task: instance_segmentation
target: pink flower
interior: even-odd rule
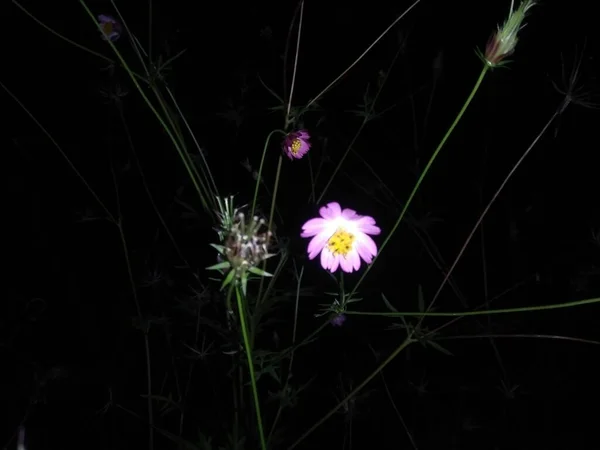
[[[310,137],[309,133],[305,130],[301,130],[289,133],[284,140],[283,145],[283,150],[288,157],[292,160],[302,158],[309,150],[311,145],[309,141]]]
[[[358,215],[354,210],[341,208],[337,202],[332,202],[319,209],[320,218],[314,218],[303,224],[301,237],[312,237],[307,249],[309,259],[313,259],[320,253],[321,264],[323,268],[333,273],[340,267],[345,272],[349,273],[359,269],[361,264],[361,259],[368,264],[372,262],[373,258],[377,253],[377,246],[369,235],[378,235],[382,231],[375,224],[375,220],[371,217]]]
[[[102,38],[106,40],[116,41],[121,35],[122,27],[120,23],[115,20],[112,16],[102,14],[98,16],[99,25],[102,31]]]

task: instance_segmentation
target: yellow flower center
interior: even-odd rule
[[[355,240],[355,236],[342,228],[338,228],[328,241],[327,244],[328,249],[335,255],[339,254],[345,257],[350,251],[353,247],[353,244]]]
[[[297,138],[292,142],[291,147],[291,151],[293,154],[297,154],[299,151],[301,147],[302,143],[300,139]]]
[[[107,36],[111,34],[113,30],[113,24],[110,22],[105,22],[103,25],[103,30],[104,32]]]

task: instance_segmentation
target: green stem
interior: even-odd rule
[[[200,197],[203,207],[212,214],[212,210],[208,205],[202,193],[203,191],[198,184],[198,180],[193,174],[192,169],[188,163],[189,156],[185,155],[181,146],[174,133],[169,127],[163,118],[147,96],[137,80],[134,73],[124,59],[121,53],[116,47],[112,41],[108,40],[108,43],[117,56],[124,69],[129,75],[136,88],[151,111],[155,116],[173,144],[179,155],[189,175],[192,182]],[[95,22],[96,20],[92,12],[89,8],[84,0],[78,0],[91,19]],[[159,97],[159,101],[164,110],[165,106]],[[170,119],[170,116],[166,116]]]
[[[270,212],[269,217],[268,226],[268,230],[272,229],[273,218],[274,214],[280,174],[282,165],[282,155],[280,154],[277,167],[275,180]],[[263,289],[265,276],[260,278],[259,289],[257,299],[257,308],[261,301],[261,297]],[[262,264],[262,270],[265,271],[266,267],[266,260],[264,260]],[[254,335],[252,340],[254,343]],[[260,179],[259,177],[257,184]]]
[[[485,315],[498,314],[507,314],[523,312],[530,312],[548,310],[561,309],[598,303],[600,303],[600,298],[593,298],[576,301],[557,304],[544,305],[525,307],[510,308],[491,310],[472,311],[452,312],[401,312],[389,313],[369,312],[347,311],[344,314],[355,315],[390,317],[442,317],[461,317]]]
[[[385,246],[389,241],[401,222],[410,204],[434,161],[466,110],[480,86],[489,67],[485,64],[469,96],[452,124],[446,133],[425,167],[402,210],[400,215],[394,226],[382,245],[377,255],[362,275],[349,296],[351,298],[354,294]],[[340,407],[353,397],[363,388],[390,362],[405,348],[413,341],[410,334],[401,345],[372,373],[346,397],[316,423],[295,442],[288,448],[291,450],[297,446],[303,439],[309,435],[319,426],[335,413]]]
[[[278,193],[278,187],[281,170],[283,157],[280,153],[277,167],[275,180],[270,212],[268,226],[269,230],[271,230],[273,222],[273,218],[275,210],[277,191]]]
[[[239,417],[241,394],[238,398],[238,384],[242,384],[241,374],[235,375],[235,366],[239,366],[239,358],[237,358],[237,363],[233,362],[233,376],[234,380],[232,384],[233,408],[233,438],[236,445],[239,440]],[[232,304],[231,299],[234,288],[234,283],[231,283],[226,296],[226,319],[230,333],[233,327],[232,324],[232,318],[231,314],[232,308]]]
[[[366,270],[362,274],[352,291],[350,297],[354,295],[361,283],[374,265],[383,250],[402,221],[406,213],[408,208],[415,196],[429,170],[433,164],[439,153],[459,122],[478,90],[490,66],[484,65],[482,70],[470,94],[453,122],[435,150],[417,181],[404,206],[399,217],[388,235],[382,244],[377,255],[376,255],[371,264],[367,266]]]
[[[256,379],[253,364],[252,354],[245,317],[242,295],[239,287],[236,287],[236,294],[239,317],[246,353],[246,357],[248,362],[248,367],[250,376],[256,415],[259,435],[261,443],[261,449],[266,450],[267,447],[264,435],[259,399],[256,383]]]

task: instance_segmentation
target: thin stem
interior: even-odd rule
[[[67,155],[46,129],[25,106],[0,80],[0,85],[4,90],[25,112],[40,129],[57,149],[61,155],[66,161],[69,166],[84,185],[105,213],[111,222],[117,223],[116,219],[101,200],[93,189],[88,183],[83,176],[71,161]]]
[[[311,200],[311,198],[314,202],[316,200],[315,193],[315,179],[311,160],[310,153],[310,151],[307,155],[309,172],[311,184],[311,194],[309,197],[309,204]]]
[[[322,199],[342,165],[350,150],[354,145],[359,136],[363,129],[366,125],[368,121],[368,117],[365,117],[356,132],[353,138],[347,148],[347,149],[339,161],[337,165],[320,195],[316,202],[317,206],[320,203]]]
[[[489,287],[487,263],[486,250],[485,228],[483,223],[480,228],[480,237],[482,276],[484,301],[486,310],[490,310],[489,293]],[[508,375],[499,350],[493,337],[488,340],[493,350],[504,380],[508,380]],[[486,169],[486,159],[487,153],[484,149],[481,172],[482,178],[479,193],[479,201],[480,205],[483,204],[483,194]],[[492,318],[489,314],[486,318],[488,332],[492,334]]]
[[[143,187],[158,218],[179,257],[186,266],[187,268],[191,268],[187,260],[184,256],[158,208],[155,202],[147,182],[146,178],[136,151],[130,131],[124,116],[122,105],[120,102],[117,102],[117,108],[130,149],[134,157],[138,171],[140,174]]]
[[[332,87],[336,83],[344,76],[382,39],[400,20],[420,2],[420,0],[417,0],[410,6],[398,17],[387,27],[357,59],[325,88],[311,100],[308,103],[305,108],[306,110]]]
[[[384,375],[382,370],[380,374],[386,393],[395,412],[410,441],[412,446],[414,450],[418,450],[416,443],[406,423],[397,407],[387,383]],[[369,344],[369,347],[375,356],[376,355],[374,350]]]
[[[120,217],[117,224],[126,262],[128,276],[139,321],[143,331],[146,362],[147,382],[147,400],[149,432],[149,448],[152,450],[154,447],[154,427],[153,416],[152,393],[151,359],[148,332],[149,330],[145,324],[143,318],[132,271],[128,248],[122,224],[121,218]]]
[[[294,63],[292,77],[292,81],[290,89],[290,92],[287,104],[287,108],[285,118],[285,129],[287,130],[289,123],[290,114],[293,95],[297,70],[301,34],[303,19],[304,1],[302,0],[300,6],[300,13],[298,31]]]
[[[152,0],[148,0],[148,58],[151,64],[152,64],[153,49],[152,40],[153,17],[153,2]]]
[[[512,176],[523,161],[529,154],[540,139],[555,119],[559,115],[558,111],[555,111],[542,130],[536,137],[529,147],[515,164],[488,203],[476,222],[473,228],[465,241],[453,263],[450,267],[434,296],[428,310],[430,310],[457,264],[484,218],[491,207]]]
[[[283,56],[283,72],[282,76],[283,86],[283,97],[282,106],[287,104],[288,100],[287,83],[287,64],[289,48],[295,20],[300,8],[301,4],[304,0],[301,0],[297,5],[294,11],[290,25],[288,31],[287,37],[285,42],[285,46]]]
[[[311,342],[315,336],[316,336],[329,324],[329,320],[326,320],[308,336],[304,339],[297,345],[293,345],[283,350],[279,354],[279,358],[281,359],[285,358],[288,354],[292,353],[301,347]]]
[[[238,384],[242,383],[239,372],[237,378],[235,374],[235,363],[233,363],[233,370],[234,374],[233,376],[234,380],[232,384],[233,412],[233,438],[235,443],[237,443],[239,439],[239,417],[241,393],[241,388],[240,390],[240,394],[238,399]],[[227,292],[226,299],[226,320],[229,332],[233,332],[232,315],[232,296],[234,289],[234,283],[231,283]],[[236,379],[239,383],[236,385]],[[239,360],[238,365],[239,367]]]
[[[277,194],[278,190],[279,180],[281,169],[283,156],[280,154],[278,161],[274,186],[268,224],[268,230],[272,229],[273,218],[274,214]],[[257,307],[260,303],[264,282],[265,277],[261,277],[260,279],[258,295],[257,300]],[[264,271],[266,267],[266,259],[262,263],[262,270]]]
[[[276,130],[271,131],[267,137],[264,145],[258,172],[255,188],[252,204],[251,213],[251,217],[253,217],[255,212],[256,204],[258,196],[258,192],[264,164],[265,157],[267,152],[267,150],[271,137],[276,133],[282,133],[283,135],[287,134],[284,131],[276,129]]]
[[[212,215],[215,208],[214,202],[217,195],[211,193],[210,189],[206,185],[205,179],[207,178],[204,172],[204,168],[201,167],[204,177],[201,177],[196,166],[190,156],[180,128],[177,122],[178,117],[182,117],[182,115],[177,116],[168,105],[157,86],[152,82],[151,87],[162,109],[164,114],[168,121],[173,133],[179,144],[176,148],[181,159],[199,195],[204,208]],[[211,208],[207,207],[210,200]],[[209,200],[204,199],[206,194]]]
[[[361,283],[374,265],[376,261],[387,244],[402,221],[406,213],[408,208],[420,187],[420,186],[436,158],[467,109],[479,88],[490,66],[484,65],[482,70],[470,94],[453,122],[435,150],[417,181],[413,189],[404,205],[400,215],[390,232],[382,244],[377,255],[376,255],[371,264],[367,266],[366,270],[362,274],[351,293],[350,298],[354,295]]]
[[[296,292],[296,296],[294,316],[294,320],[292,336],[292,346],[295,346],[297,326],[298,310],[300,294],[300,289],[303,273],[304,268],[303,266],[298,276],[298,280]],[[279,403],[279,407],[267,438],[267,443],[268,445],[276,428],[276,426],[283,410],[283,398]],[[294,351],[292,350],[290,357],[286,379],[282,392],[283,395],[286,395],[288,386],[292,371],[292,367],[294,358]]]
[[[153,416],[152,393],[151,359],[148,334],[149,332],[149,324],[144,321],[139,300],[137,294],[127,243],[122,222],[120,190],[112,159],[112,156],[110,159],[111,170],[116,198],[118,220],[115,224],[117,225],[121,242],[123,248],[129,281],[135,305],[139,323],[143,333],[146,362],[147,382],[147,402],[149,433],[149,449],[154,450],[154,429]],[[111,136],[110,130],[108,135]]]
[[[283,157],[280,153],[278,163],[275,180],[270,212],[268,226],[269,230],[272,228],[274,212],[275,210],[276,199],[278,191],[279,180],[281,171]]]
[[[400,54],[400,49],[399,47],[390,64],[383,80],[379,85],[378,90],[370,105],[369,109],[362,122],[342,157],[339,161],[327,184],[321,193],[316,204],[319,204],[332,182],[337,173],[340,169],[349,152],[352,150],[354,154],[360,158],[369,169],[378,179],[382,185],[384,185],[371,167],[357,152],[352,149],[359,136],[366,124],[371,118],[375,108],[375,106],[386,83],[390,75],[391,71],[397,60]],[[313,199],[316,200],[314,190],[314,180],[313,183]]]
[[[141,45],[141,44],[135,35],[132,31],[128,26],[124,16],[120,12],[114,0],[110,0],[111,5],[117,14],[121,23],[127,34],[130,40],[131,45],[141,64],[147,77],[149,84],[152,84],[152,77],[151,68],[149,69],[144,59],[147,54]],[[144,55],[140,52],[140,48],[144,54]],[[149,65],[153,64],[150,60]],[[107,40],[111,42],[113,41]]]
[[[26,14],[30,18],[39,25],[55,36],[74,46],[107,62],[112,65],[116,63],[116,61],[104,55],[94,51],[64,36],[48,26],[38,19],[18,2],[16,0],[12,0],[12,3]],[[148,82],[145,78],[138,74],[132,71],[133,76],[137,78],[141,81]]]
[[[267,448],[263,428],[260,406],[255,374],[253,364],[252,353],[247,328],[242,295],[239,287],[235,287],[239,317],[248,365],[254,402],[255,412],[256,412],[258,429],[262,450],[266,450]]]
[[[38,19],[18,2],[16,0],[12,0],[12,3],[22,11],[30,18],[39,25],[55,36],[80,49],[85,51],[106,61],[111,64],[115,64],[115,61],[108,57],[104,55],[94,51],[68,38],[49,27]]]
[[[179,115],[187,129],[196,147],[206,169],[208,174],[208,178],[211,184],[213,190],[212,195],[214,196],[218,196],[218,190],[208,163],[202,150],[189,124],[181,110],[178,103],[175,98],[168,86],[165,83],[165,88]],[[206,176],[203,168],[203,174]],[[180,136],[180,141],[182,138]]]
[[[380,364],[374,372],[373,372],[364,380],[351,392],[302,435],[287,449],[291,450],[295,448],[308,436],[317,428],[321,425],[337,411],[342,406],[354,397],[399,354],[414,341],[411,334],[388,356],[388,358]]]
[[[206,210],[211,211],[208,207],[207,203],[198,184],[198,180],[194,177],[191,169],[182,150],[173,133],[152,103],[151,102],[139,84],[134,74],[127,64],[119,50],[117,49],[112,41],[108,40],[107,41],[115,53],[124,68],[129,75],[136,88],[149,108],[155,116],[175,147],[181,158],[193,184],[199,194],[201,202]],[[91,19],[95,21],[94,16],[84,0],[79,0],[82,6],[88,14]]]
[[[418,317],[422,316],[431,317],[455,317],[459,318],[471,316],[476,316],[492,314],[509,314],[523,312],[529,312],[562,309],[598,303],[600,303],[600,298],[593,298],[556,304],[512,308],[508,308],[493,310],[465,311],[455,312],[400,312],[390,313],[370,312],[346,311],[345,314],[354,315],[376,316],[387,317]]]
[[[579,343],[585,343],[595,345],[600,345],[600,341],[568,336],[541,334],[484,334],[482,335],[464,335],[456,336],[438,337],[431,340],[435,341],[450,340],[473,339],[488,338],[492,339],[499,338],[523,338],[544,339],[568,341]]]
[[[185,412],[186,400],[188,396],[192,381],[192,376],[194,371],[195,365],[195,358],[190,364],[190,366],[188,370],[188,374],[184,391],[183,395],[180,399],[181,407],[179,429],[179,436],[182,437],[185,417]],[[199,336],[200,323],[201,317],[201,309],[199,304],[196,309],[196,319],[195,336],[194,343],[197,347]],[[204,347],[204,339],[203,341],[203,349]]]

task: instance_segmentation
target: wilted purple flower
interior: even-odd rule
[[[310,137],[308,131],[304,130],[297,131],[291,132],[285,137],[283,144],[283,150],[288,157],[292,160],[302,158],[309,150],[311,146],[309,141]]]
[[[106,40],[108,39],[114,42],[121,36],[122,29],[122,25],[118,22],[111,16],[102,14],[98,16],[99,25],[102,31],[102,38]]]
[[[330,323],[334,326],[338,327],[342,326],[346,319],[346,316],[343,314],[338,314],[330,320]]]
[[[338,202],[332,202],[319,209],[320,217],[311,219],[302,226],[303,231],[300,237],[312,237],[307,249],[309,259],[313,259],[320,254],[321,266],[333,273],[339,268],[348,273],[358,270],[361,264],[361,259],[370,264],[377,253],[377,247],[370,235],[380,235],[380,229],[372,217],[359,215],[352,209],[342,209]]]

